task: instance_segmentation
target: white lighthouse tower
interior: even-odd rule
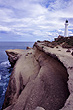
[[[64,37],[68,37],[68,20],[66,20],[65,23],[65,30]]]

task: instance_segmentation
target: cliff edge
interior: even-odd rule
[[[73,78],[72,80],[73,74],[72,76],[73,70],[73,55],[72,57],[71,53],[65,52],[68,50],[61,47],[59,45],[57,49],[56,47],[52,48],[48,47],[43,43],[38,42],[34,44],[34,48],[33,49],[23,50],[15,49],[17,50],[7,50],[6,52],[8,56],[9,61],[11,62],[12,66],[14,65],[13,71],[12,71],[9,82],[8,87],[6,93],[4,102],[3,107],[4,110],[60,110],[58,109],[65,110],[72,110],[73,107],[72,102],[73,97],[72,93],[73,89],[72,85]],[[68,85],[67,83],[68,81]],[[69,94],[70,92],[70,96]]]

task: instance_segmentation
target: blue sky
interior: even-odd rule
[[[60,34],[60,35],[64,35],[64,28],[65,20],[68,19],[69,21],[69,36],[72,35],[73,35],[73,0],[0,0],[0,41],[30,41],[45,40],[49,40],[51,41]]]

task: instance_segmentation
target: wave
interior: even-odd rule
[[[6,67],[10,67],[11,65],[9,61],[4,61],[6,62],[2,62],[0,65]]]
[[[5,93],[7,89],[7,83],[5,82],[6,83],[1,83],[0,86],[3,88],[2,93],[1,95],[5,95]]]
[[[1,74],[0,76],[0,81],[1,79]]]
[[[1,77],[4,79],[6,79],[10,77],[10,74],[8,74],[4,76]]]

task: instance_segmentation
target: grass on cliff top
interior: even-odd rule
[[[68,37],[56,38],[58,39],[52,42],[56,43],[58,45],[60,45],[64,48],[73,48],[73,36],[69,37]]]
[[[55,41],[49,42],[51,41],[45,41],[47,40],[43,41],[44,45],[52,48],[56,47],[58,45],[62,46],[64,48],[73,48],[73,36],[69,36],[71,37],[66,37],[56,38]],[[40,41],[36,41],[41,43],[43,42]]]

